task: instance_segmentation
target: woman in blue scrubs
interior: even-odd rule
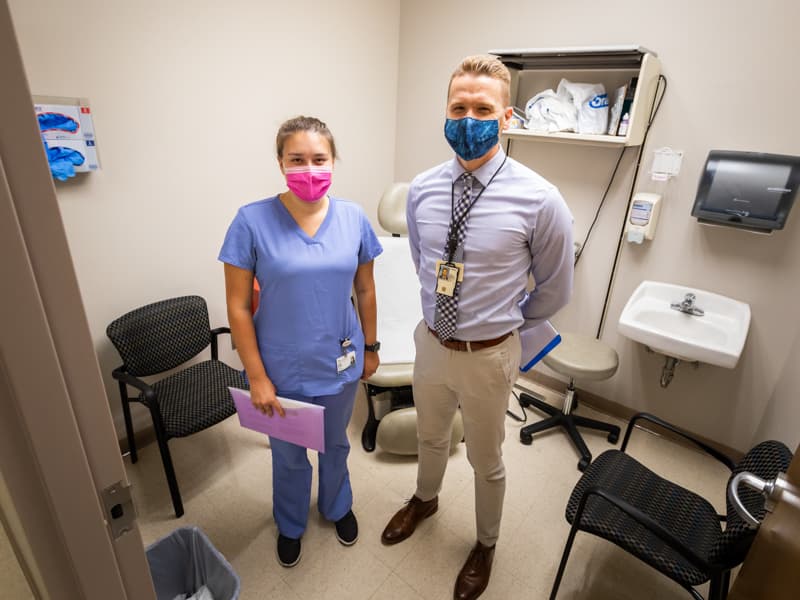
[[[241,207],[229,228],[218,259],[224,263],[228,317],[237,348],[248,377],[253,405],[274,419],[285,416],[277,395],[324,406],[325,452],[319,454],[318,509],[324,518],[334,523],[338,540],[345,545],[356,543],[359,527],[352,511],[352,495],[347,464],[350,445],[345,431],[351,416],[359,379],[370,377],[379,367],[373,261],[383,250],[360,205],[328,195],[336,152],[333,136],[325,124],[314,117],[298,117],[285,122],[278,131],[276,142],[278,164],[289,189],[280,194]],[[273,481],[273,514],[279,531],[277,550],[279,563],[288,568],[300,562],[301,540],[308,520],[312,474],[306,448],[271,438]],[[251,311],[254,276],[260,287],[260,302],[254,315]],[[358,307],[358,317],[351,298],[353,289]]]

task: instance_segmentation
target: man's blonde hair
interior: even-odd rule
[[[484,75],[503,82],[504,97],[503,98],[504,106],[510,106],[510,92],[511,76],[508,69],[497,57],[490,55],[475,55],[464,58],[460,64],[452,74],[448,86],[448,100],[453,80],[457,77],[468,74],[473,75]]]

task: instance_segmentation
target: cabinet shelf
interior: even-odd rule
[[[489,52],[495,55],[509,68],[511,75],[511,101],[516,106],[525,106],[529,98],[542,90],[556,88],[560,79],[566,77],[573,81],[584,81],[603,84],[609,96],[619,87],[630,82],[633,77],[637,78],[636,91],[629,110],[629,123],[628,132],[626,136],[585,134],[566,132],[542,133],[523,129],[507,130],[503,133],[508,139],[567,143],[611,147],[638,146],[642,144],[648,123],[650,110],[657,91],[660,72],[660,61],[655,53],[641,46],[599,46],[562,48],[493,50]]]
[[[546,133],[534,132],[524,129],[512,129],[501,132],[506,138],[538,141],[568,143],[612,147],[621,147],[630,145],[628,136],[623,136],[580,134],[569,132],[558,132]]]

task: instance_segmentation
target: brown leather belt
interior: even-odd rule
[[[443,346],[449,349],[459,351],[474,351],[489,348],[498,345],[512,335],[512,331],[495,338],[486,340],[464,341],[453,339],[441,340],[435,330],[428,326],[428,330],[439,342]]]

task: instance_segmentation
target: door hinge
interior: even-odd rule
[[[106,524],[109,526],[113,539],[118,539],[125,533],[131,530],[136,519],[136,514],[132,498],[131,487],[129,484],[124,484],[120,481],[113,484],[102,490],[101,496]]]

